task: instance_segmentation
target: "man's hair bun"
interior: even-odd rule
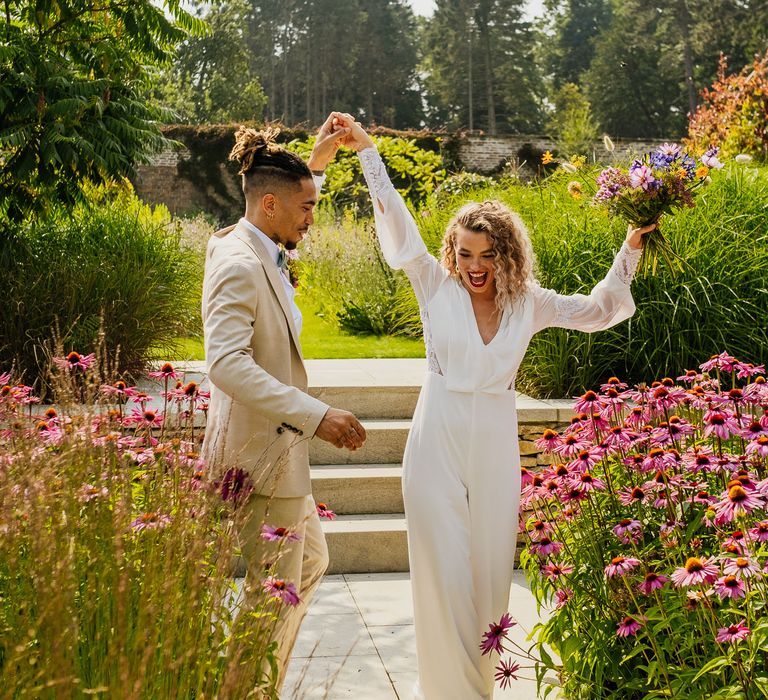
[[[268,160],[269,155],[285,150],[275,141],[280,132],[280,128],[269,126],[261,130],[241,126],[235,136],[235,144],[228,159],[237,161],[240,165],[239,174],[243,175],[249,172],[258,161],[264,162],[265,156]]]

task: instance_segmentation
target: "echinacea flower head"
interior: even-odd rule
[[[756,509],[764,507],[763,499],[754,492],[747,491],[739,482],[730,486],[727,492],[718,503],[715,504],[716,518],[716,524],[720,525],[731,522],[736,517],[750,513]]]
[[[321,519],[334,520],[336,516],[335,512],[329,508],[326,504],[321,502],[316,504],[316,510],[318,515]]]
[[[719,643],[735,643],[747,639],[751,633],[751,631],[742,621],[737,624],[718,629],[716,637],[716,641]]]
[[[753,540],[761,543],[768,541],[768,520],[763,520],[758,523],[752,528],[748,531]]]
[[[546,557],[553,554],[555,555],[559,554],[563,547],[563,543],[552,541],[549,537],[543,536],[538,541],[531,544],[530,549],[532,552],[542,557]]]
[[[676,586],[683,587],[698,585],[706,583],[709,584],[715,581],[719,572],[718,567],[714,565],[710,559],[695,557],[690,557],[686,562],[685,566],[677,569],[673,573],[671,577]]]
[[[562,439],[558,432],[550,429],[546,429],[540,438],[535,441],[535,445],[540,449],[547,451],[551,451],[561,443]]]
[[[567,588],[558,589],[555,593],[556,603],[556,609],[559,609],[565,606],[572,597],[573,595],[573,589]]]
[[[572,573],[573,569],[570,565],[563,563],[558,564],[552,563],[541,568],[542,573],[551,581],[557,581],[562,576]]]
[[[635,519],[623,519],[611,530],[623,543],[627,544],[631,541],[637,541],[637,537],[641,535],[642,525],[640,521]]]
[[[652,571],[649,571],[645,576],[643,581],[638,586],[639,591],[646,595],[650,595],[652,591],[662,588],[669,579],[665,576]]]
[[[271,576],[263,581],[262,586],[264,591],[272,598],[290,606],[295,606],[300,603],[300,599],[294,584],[278,578]]]
[[[82,503],[86,503],[96,499],[108,496],[109,492],[106,487],[98,487],[88,483],[82,485],[79,494],[79,499]]]
[[[157,512],[145,512],[140,515],[131,523],[131,527],[133,530],[138,532],[146,530],[161,529],[169,525],[172,519],[168,516]]]
[[[489,654],[492,650],[500,654],[503,650],[503,642],[508,636],[508,631],[517,624],[508,613],[504,613],[498,623],[493,623],[489,625],[489,630],[483,634],[482,642],[479,645],[483,655]]]
[[[610,564],[606,566],[604,570],[607,577],[622,576],[630,572],[640,564],[638,559],[619,555],[613,558]]]
[[[723,568],[724,574],[735,576],[737,579],[742,580],[752,577],[760,572],[759,566],[748,558],[742,557],[728,558],[724,563]]]
[[[505,660],[501,659],[499,664],[496,668],[495,679],[499,684],[500,688],[504,689],[511,685],[511,680],[516,680],[519,678],[515,674],[520,670],[520,665],[512,661],[512,659]]]
[[[179,376],[170,362],[165,362],[159,369],[155,371],[148,372],[148,376],[151,378],[162,379],[175,379]]]
[[[95,354],[93,353],[83,356],[78,353],[73,351],[68,354],[65,358],[53,358],[53,362],[61,369],[72,370],[79,369],[86,370],[92,365],[95,360]]]
[[[645,620],[639,616],[625,616],[617,627],[617,636],[622,637],[627,637],[636,635],[643,625]]]
[[[716,580],[714,585],[715,591],[722,599],[731,598],[733,599],[745,597],[745,584],[734,575],[726,575]]]
[[[267,541],[271,541],[296,542],[301,540],[301,537],[295,532],[287,528],[279,527],[274,527],[264,523],[261,530],[261,538]]]
[[[237,505],[249,496],[254,487],[250,475],[243,468],[230,468],[225,473],[222,479],[217,485],[220,489],[222,500],[231,502]]]

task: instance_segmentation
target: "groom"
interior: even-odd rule
[[[333,129],[333,113],[321,128],[308,163],[274,142],[277,130],[239,129],[230,158],[239,162],[246,209],[238,223],[212,235],[206,255],[202,310],[207,364],[212,394],[202,454],[215,476],[240,480],[246,476],[254,488],[242,505],[244,521],[238,534],[250,588],[260,588],[267,567],[276,578],[295,586],[300,601],[295,607],[283,603],[271,637],[277,644],[277,691],[284,681],[287,663],[307,606],[328,565],[328,551],[311,491],[308,448],[312,436],[354,451],[365,441],[365,429],[352,413],[330,407],[307,393],[307,377],[299,342],[302,320],[283,262],[286,250],[294,249],[313,222],[313,212],[324,177],[323,172],[349,129]],[[285,528],[294,535],[278,543],[263,540],[262,525]]]

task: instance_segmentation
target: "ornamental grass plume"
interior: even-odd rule
[[[612,381],[575,399],[577,415],[563,431],[549,428],[537,443],[559,461],[528,477],[521,496],[522,524],[527,545],[520,558],[538,604],[552,611],[533,631],[531,650],[515,648],[501,635],[496,644],[485,643],[490,652],[509,653],[533,664],[540,686],[548,669],[559,674],[563,694],[571,700],[670,698],[768,698],[768,455],[757,449],[768,425],[768,387],[764,371],[723,352],[677,377],[631,388]],[[575,479],[587,474],[605,488],[581,489],[579,499],[574,498]],[[578,455],[600,451],[586,472]],[[579,452],[564,454],[564,445],[573,437],[581,443]],[[617,430],[629,436],[625,442],[608,439]],[[507,685],[513,675],[500,674],[496,680]]]
[[[205,418],[203,391],[185,392],[183,398],[167,390],[167,382],[183,375],[168,365],[152,375],[159,381],[154,396],[105,375],[99,358],[72,354],[53,364],[56,406],[38,406],[31,388],[14,382],[10,373],[0,372],[0,693],[5,697],[65,698],[92,695],[113,698],[245,698],[260,690],[265,698],[273,695],[271,628],[282,607],[299,602],[294,582],[277,580],[270,570],[241,596],[231,575],[238,550],[235,533],[244,514],[240,506],[249,489],[247,475],[234,474],[217,487],[197,453]],[[276,525],[267,529],[279,555],[281,543],[298,537]]]

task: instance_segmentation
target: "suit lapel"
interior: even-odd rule
[[[261,261],[268,280],[276,296],[284,314],[292,340],[299,356],[303,360],[301,348],[289,302],[281,278],[282,274],[269,256],[268,251],[257,237],[244,230],[242,226],[238,225],[233,232],[239,239],[249,246]]]

